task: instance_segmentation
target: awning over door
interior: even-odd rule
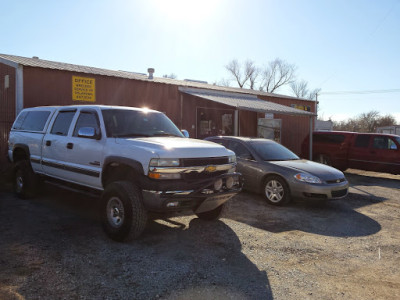
[[[180,87],[179,90],[183,93],[199,97],[204,99],[223,104],[233,107],[239,110],[245,110],[258,112],[265,113],[272,113],[290,115],[311,116],[315,116],[315,114],[310,112],[305,111],[263,100],[259,99],[256,95],[252,95],[241,93],[236,93],[220,91],[191,88]]]

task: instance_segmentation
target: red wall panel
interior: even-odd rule
[[[16,83],[15,79],[16,77],[16,72],[14,68],[0,63],[0,163],[2,167],[6,160],[8,136],[10,130],[15,118],[15,113]],[[7,89],[5,86],[5,76],[8,76],[9,80],[9,86]]]
[[[165,112],[174,122],[178,127],[188,130],[191,137],[197,137],[198,127],[196,110],[200,108],[220,110],[235,110],[231,107],[179,92],[178,86],[147,81],[143,81],[96,75],[40,68],[24,67],[24,107],[29,107],[43,105],[95,104],[93,102],[78,102],[72,100],[72,76],[76,76],[94,78],[96,83],[96,104],[122,105],[151,108]],[[300,153],[300,145],[309,132],[309,117],[281,115],[275,114],[274,118],[282,120],[282,144],[289,148],[296,153]],[[256,137],[257,133],[257,118],[264,115],[249,111],[239,111],[240,135]],[[259,98],[287,106],[293,104],[310,105],[312,113],[315,109],[315,102],[301,100],[263,96]]]

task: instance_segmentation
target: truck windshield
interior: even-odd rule
[[[165,115],[163,113],[151,111],[148,112],[144,111],[124,109],[103,109],[102,113],[105,125],[107,137],[143,137],[166,136],[185,137],[170,119]]]
[[[265,161],[280,161],[293,160],[297,160],[300,158],[291,151],[285,147],[275,142],[269,141],[263,141],[254,141],[250,143],[256,153]]]

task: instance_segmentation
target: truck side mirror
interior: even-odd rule
[[[96,129],[92,127],[81,127],[78,131],[78,137],[88,138],[93,139],[100,139],[100,134],[96,133]]]
[[[181,131],[185,138],[189,138],[189,134],[187,130],[183,129]]]

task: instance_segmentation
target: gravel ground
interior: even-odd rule
[[[126,244],[113,242],[103,233],[96,214],[96,199],[47,186],[42,195],[32,200],[20,200],[11,193],[9,185],[0,184],[0,299],[232,299],[400,299],[400,176],[350,170],[345,173],[352,186],[347,198],[322,205],[317,203],[295,202],[286,207],[271,207],[260,196],[244,192],[231,200],[221,221],[207,223],[192,216],[173,217],[165,220],[157,219],[150,221],[145,233],[139,240]]]

